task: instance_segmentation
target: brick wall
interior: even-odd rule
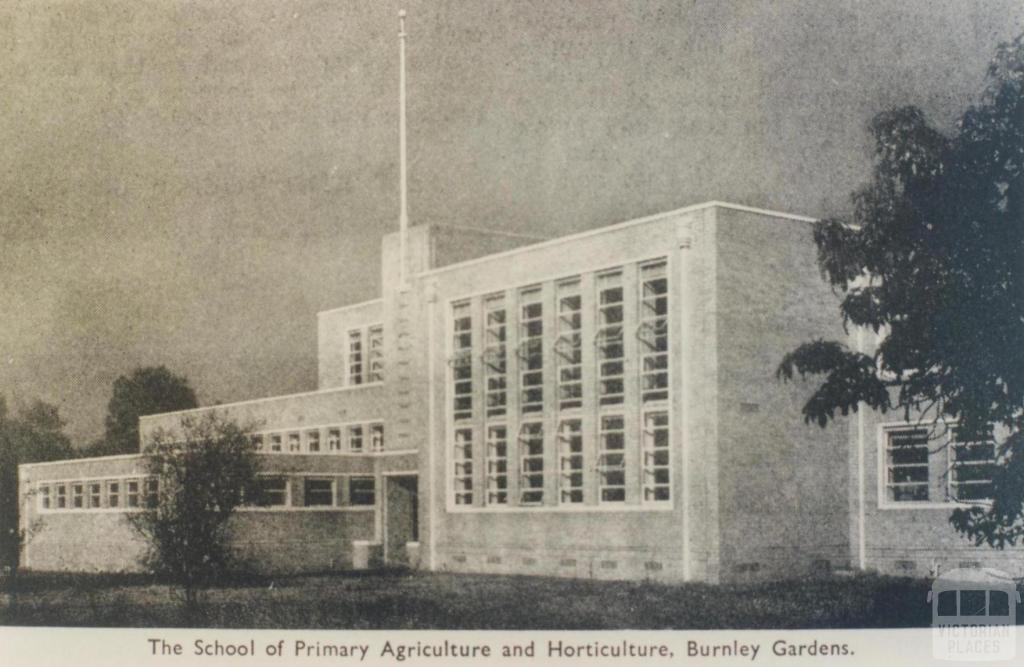
[[[809,223],[723,208],[716,209],[718,357],[719,361],[719,448],[722,578],[775,577],[850,565],[847,424],[841,418],[827,428],[804,424],[801,409],[812,390],[815,381],[782,383],[774,375],[783,356],[801,343],[818,338],[843,338],[836,298],[820,276]]]

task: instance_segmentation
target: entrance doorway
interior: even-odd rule
[[[384,499],[384,561],[386,565],[410,566],[416,563],[410,563],[407,543],[419,541],[418,475],[413,474],[409,475],[388,475],[384,477],[385,494]]]

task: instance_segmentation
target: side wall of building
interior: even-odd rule
[[[722,579],[777,578],[850,565],[849,451],[845,418],[824,428],[804,423],[801,409],[812,391],[816,380],[782,383],[774,374],[784,355],[803,343],[819,338],[845,340],[837,308],[839,301],[819,274],[810,223],[721,207],[716,209],[718,357],[719,362],[718,493],[720,498]]]
[[[179,435],[183,420],[199,420],[212,415],[235,422],[255,433],[283,433],[298,431],[303,434],[303,442],[308,431],[373,422],[386,422],[388,407],[383,401],[384,389],[379,385],[348,387],[254,400],[177,412],[146,416],[140,419],[140,439],[144,446],[157,432],[164,431],[174,436]],[[395,443],[389,440],[385,431],[384,449],[397,449]]]
[[[232,544],[236,556],[251,570],[271,573],[336,570],[353,568],[353,544],[359,541],[381,543],[384,478],[385,472],[417,470],[415,457],[383,454],[362,456],[294,455],[261,455],[262,466],[268,476],[285,478],[287,501],[282,507],[239,508],[231,520]],[[135,482],[141,495],[147,472],[144,456],[76,460],[26,465],[19,468],[22,505],[22,527],[29,534],[21,561],[27,569],[43,571],[139,571],[147,545],[129,523],[130,514],[139,510],[129,507],[129,482]],[[331,481],[333,501],[330,506],[309,507],[304,502],[304,481],[308,478]],[[372,505],[364,493],[363,504],[354,501],[349,489],[353,479],[374,480]],[[81,484],[84,496],[77,508],[72,488]],[[57,507],[57,487],[65,487],[65,507]],[[92,484],[100,485],[98,502],[89,497]],[[49,488],[49,507],[43,507],[42,488]]]
[[[430,387],[428,425],[430,440],[422,462],[430,508],[430,561],[437,570],[538,574],[589,578],[714,579],[717,558],[714,525],[715,501],[709,499],[704,472],[712,429],[706,387],[713,384],[713,369],[703,337],[713,322],[700,320],[709,310],[703,299],[714,293],[712,275],[706,271],[711,247],[698,241],[704,209],[683,215],[672,215],[539,245],[427,273],[418,280],[416,301],[428,305],[427,330]],[[643,418],[653,408],[640,400],[639,282],[641,267],[652,261],[666,260],[669,291],[670,399],[656,409],[672,416],[667,426],[671,455],[671,501],[646,502],[644,486]],[[623,341],[625,348],[625,400],[619,405],[600,407],[596,393],[597,277],[607,270],[619,270],[626,301]],[[561,371],[556,361],[558,286],[576,280],[581,299],[583,388],[581,408],[563,409],[556,398],[555,379]],[[504,302],[507,357],[505,416],[485,416],[485,374],[481,357],[485,331],[484,298],[500,296]],[[543,411],[524,415],[521,409],[523,363],[520,358],[524,288],[539,288],[543,327]],[[622,416],[625,445],[625,501],[603,502],[599,481],[601,462],[597,444],[603,416]],[[465,302],[471,319],[472,416],[453,418],[453,304]],[[524,423],[538,423],[543,435],[543,499],[533,506],[521,503],[521,461],[526,451],[521,429]],[[564,422],[576,421],[582,426],[582,503],[566,504],[563,493],[566,474]],[[503,428],[507,488],[488,485],[496,473],[488,440],[493,427]],[[473,434],[457,455],[457,432]],[[456,495],[455,472],[464,477],[471,477]],[[498,487],[508,491],[505,503],[492,498]]]
[[[367,374],[369,361],[368,338],[370,327],[382,325],[383,305],[381,299],[321,312],[317,316],[318,336],[318,388],[322,390],[350,386],[351,335],[354,333],[360,335],[361,345],[363,382],[368,382]],[[382,335],[387,336],[386,327]]]
[[[97,482],[104,484],[114,481],[122,485],[121,495],[129,479],[142,480],[146,475],[145,459],[140,456],[117,456],[93,459],[73,460],[19,466],[20,525],[26,535],[21,556],[22,568],[39,571],[137,571],[141,569],[140,559],[146,552],[146,543],[128,522],[128,514],[121,509],[102,508],[86,509],[89,502],[87,484]],[[82,484],[82,509],[74,509],[73,484]],[[51,485],[49,503],[53,509],[45,509],[40,485]],[[56,487],[59,483],[64,485],[65,508],[57,509],[58,500]],[[118,505],[125,505],[124,496]]]
[[[927,576],[959,568],[991,567],[1006,572],[1017,578],[1024,577],[1024,545],[1009,546],[1002,550],[975,544],[954,530],[948,519],[957,507],[968,507],[969,503],[955,500],[953,470],[954,460],[950,445],[951,425],[935,426],[931,419],[920,419],[914,414],[908,422],[898,410],[885,414],[865,410],[858,414],[851,430],[851,441],[863,448],[863,502],[861,511],[863,530],[860,547],[865,568],[891,574],[910,576]],[[930,431],[933,438],[928,444],[927,499],[897,501],[890,497],[886,482],[918,479],[903,468],[901,473],[890,474],[886,448],[889,433],[922,428]],[[878,337],[872,332],[861,331],[854,341],[865,353],[874,354]],[[1002,439],[1007,434],[997,431],[997,438]],[[904,454],[903,463],[913,463]]]

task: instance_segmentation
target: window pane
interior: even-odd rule
[[[929,432],[925,429],[902,429],[887,431],[886,436],[886,456],[887,460],[886,485],[889,499],[896,502],[928,501],[930,497],[930,487],[931,473],[929,465]]]
[[[304,502],[305,506],[330,506],[334,504],[333,499],[333,485],[331,480],[323,479],[306,479],[304,482]]]
[[[348,360],[348,379],[350,385],[361,385],[363,382],[363,356],[362,331],[358,330],[349,331]]]
[[[519,442],[520,452],[520,503],[524,505],[539,504],[543,503],[544,473],[543,457],[544,453],[543,428],[542,423],[532,422],[522,423],[520,430]]]
[[[357,506],[371,506],[375,504],[375,479],[372,477],[352,477],[349,482],[349,504]]]
[[[263,506],[283,506],[287,504],[287,479],[282,477],[265,477],[259,479],[259,494],[258,503]]]
[[[959,616],[982,616],[987,615],[986,595],[987,591],[983,590],[960,590],[960,605]]]
[[[508,486],[507,443],[507,430],[505,426],[488,426],[487,445],[487,504],[502,505],[508,502],[507,490]]]
[[[368,382],[381,382],[383,378],[384,359],[383,354],[383,327],[379,325],[368,327],[367,334],[368,358],[369,363]]]
[[[454,473],[453,477],[454,487],[454,494],[453,498],[456,505],[473,505],[473,430],[469,428],[458,428],[454,432],[453,453]]]
[[[957,591],[952,590],[938,592],[937,612],[939,616],[957,616]]]
[[[520,401],[521,412],[525,414],[543,410],[543,389],[544,379],[543,374],[544,354],[543,337],[544,333],[543,318],[543,306],[540,301],[541,293],[539,289],[531,289],[520,292],[520,336],[519,355],[521,396]]]
[[[668,398],[669,379],[668,370],[668,297],[667,264],[664,259],[640,267],[640,289],[639,324],[637,335],[640,345],[642,376],[641,389],[643,402],[663,401]]]
[[[452,383],[452,413],[455,420],[464,420],[472,417],[473,409],[472,361],[473,347],[470,302],[452,304],[452,357],[449,361]]]
[[[1010,612],[1009,603],[1009,594],[1005,591],[993,590],[989,592],[989,616],[1009,616]]]

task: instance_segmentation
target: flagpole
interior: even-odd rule
[[[400,213],[399,286],[404,289],[407,285],[407,238],[408,232],[407,187],[406,120],[406,36],[405,23],[406,11],[402,9],[398,11],[399,23],[400,87],[399,95],[400,111],[399,125],[400,143]]]

